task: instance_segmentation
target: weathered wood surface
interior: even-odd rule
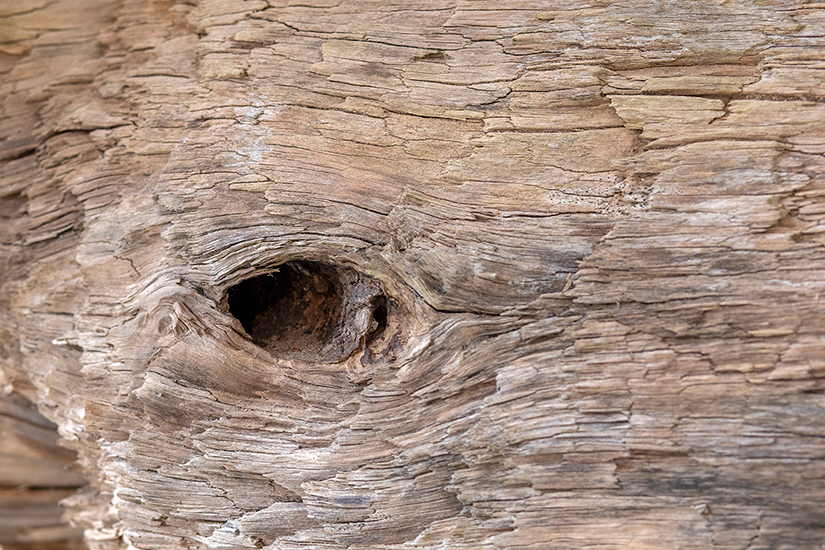
[[[82,542],[82,530],[70,527],[62,521],[63,510],[58,504],[61,499],[70,497],[86,482],[81,475],[68,469],[76,457],[74,452],[59,446],[56,426],[39,414],[33,404],[16,393],[4,393],[0,403],[0,544],[4,550],[22,550],[71,549],[85,548]]]
[[[33,400],[73,447],[91,488],[65,503],[91,549],[270,548],[274,549],[819,548],[825,541],[825,85],[825,5],[800,1],[773,1],[377,2],[346,0],[175,2],[31,0],[0,3],[0,360],[7,391]],[[281,300],[256,318],[256,297]],[[229,290],[247,278],[269,273],[257,286]]]

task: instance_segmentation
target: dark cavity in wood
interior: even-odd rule
[[[228,290],[229,312],[237,318],[252,341],[276,357],[307,361],[332,363],[346,359],[365,345],[379,337],[387,325],[387,298],[378,282],[348,267],[308,261],[291,261],[278,266],[276,271],[246,279]]]

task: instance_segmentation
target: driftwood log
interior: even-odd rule
[[[825,5],[800,0],[536,1],[203,0],[197,4],[163,0],[7,0],[0,6],[0,544],[7,549],[82,547],[98,550],[245,549],[821,549],[825,536]],[[57,500],[68,510],[61,525]]]

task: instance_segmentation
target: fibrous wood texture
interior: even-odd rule
[[[90,488],[64,502],[91,549],[269,548],[274,549],[740,549],[819,548],[825,541],[825,86],[825,11],[822,4],[799,1],[451,1],[261,0],[203,2],[33,0],[0,4],[0,359],[7,402],[29,398],[75,450]]]
[[[16,393],[4,393],[0,402],[0,543],[4,550],[60,550],[85,548],[82,542],[82,530],[71,528],[62,521],[63,510],[58,503],[60,499],[72,496],[78,488],[85,484],[82,476],[75,472],[67,471],[76,456],[69,450],[59,447],[56,426],[38,414],[33,404]]]

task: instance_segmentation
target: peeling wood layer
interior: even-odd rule
[[[91,550],[215,548],[484,549],[597,548],[767,549],[819,547],[823,543],[825,326],[825,10],[801,1],[553,3],[202,0],[28,2],[0,6],[0,363],[6,404],[22,396],[36,403],[71,448],[90,488],[63,501]],[[257,286],[249,293],[277,295],[277,307],[241,314],[233,300],[246,280],[291,274],[277,291]],[[48,486],[75,487],[81,480],[71,473],[62,481],[48,465]],[[16,471],[0,465],[0,481]]]

